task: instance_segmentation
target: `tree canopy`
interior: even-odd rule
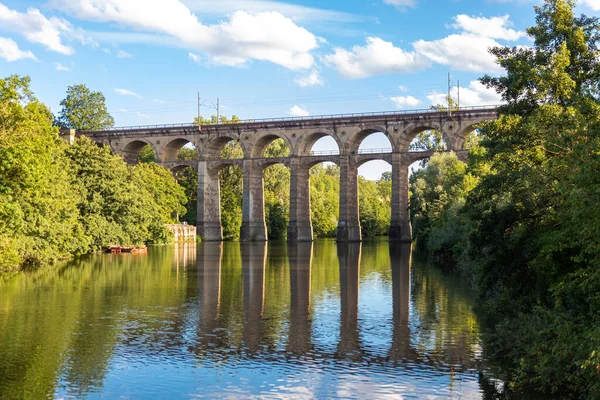
[[[114,126],[114,118],[108,113],[105,101],[105,96],[100,92],[90,90],[85,84],[78,84],[67,87],[67,96],[60,102],[61,110],[57,119],[58,126],[65,128],[70,128],[83,131],[101,130],[109,128]]]

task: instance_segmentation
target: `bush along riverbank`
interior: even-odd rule
[[[491,50],[507,74],[500,77],[484,77],[480,81],[499,92],[506,103],[501,109],[498,120],[481,126],[478,135],[480,143],[472,148],[466,166],[451,155],[435,155],[426,167],[411,177],[411,213],[418,247],[432,256],[451,261],[477,290],[487,315],[496,322],[486,338],[496,357],[513,366],[509,384],[516,388],[531,387],[566,398],[600,398],[600,109],[599,98],[600,68],[597,45],[600,35],[597,18],[574,17],[572,0],[549,0],[536,8],[537,24],[526,31],[534,42],[531,48],[496,48]]]

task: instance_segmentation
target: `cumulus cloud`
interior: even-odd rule
[[[513,25],[508,14],[503,16],[487,18],[483,17],[474,17],[463,14],[461,14],[454,17],[455,23],[451,26],[462,31],[484,37],[512,41],[516,40],[527,35],[525,31],[518,31],[507,28]]]
[[[121,50],[117,52],[116,56],[119,58],[132,58],[133,56],[133,55],[123,50]]]
[[[310,115],[310,113],[308,111],[297,105],[295,105],[288,110],[287,109],[287,113],[290,115],[298,117],[305,117]]]
[[[310,52],[318,47],[318,40],[311,32],[295,24],[292,19],[286,17],[280,13],[267,11],[253,14],[243,11],[237,11],[231,14],[228,20],[212,25],[203,24],[181,0],[148,1],[144,0],[54,0],[54,5],[78,18],[97,22],[116,23],[137,31],[149,32],[169,37],[190,50],[198,50],[207,54],[213,62],[230,66],[243,66],[251,60],[268,61],[295,70],[311,68],[314,64],[314,59]]]
[[[410,107],[408,108],[412,108],[416,107],[422,103],[421,100],[418,99],[412,96],[396,96],[394,97],[390,97],[390,99],[395,105],[398,109],[405,108]]]
[[[344,77],[350,79],[358,79],[381,74],[414,72],[423,69],[429,65],[428,60],[414,52],[407,52],[393,45],[393,43],[385,41],[377,37],[367,37],[365,46],[354,46],[351,51],[346,50],[342,48],[335,48],[334,54],[325,56],[323,60],[325,64],[333,68]]]
[[[140,95],[130,90],[127,89],[117,88],[112,89],[117,93],[122,95],[136,97],[141,99],[144,98]]]
[[[456,70],[482,73],[498,73],[503,70],[495,63],[495,57],[489,53],[488,48],[502,45],[490,38],[466,33],[461,34],[454,34],[442,39],[433,41],[428,41],[420,40],[414,43],[415,50],[420,54],[426,57],[436,63],[449,66]]]
[[[298,86],[303,87],[307,87],[322,86],[324,83],[317,70],[313,70],[309,75],[305,76],[301,76],[295,79],[295,82]]]
[[[49,50],[66,55],[70,55],[74,53],[74,49],[64,44],[63,43],[63,35],[79,36],[77,32],[70,23],[65,20],[54,17],[48,19],[37,9],[33,8],[29,8],[25,14],[11,9],[0,3],[0,26],[5,30],[18,33],[24,36],[29,42],[40,44],[44,46]]]
[[[58,71],[62,71],[66,72],[70,71],[70,68],[60,63],[56,63],[56,70]]]
[[[580,3],[585,5],[595,11],[600,11],[600,0],[581,0],[581,2]]]
[[[480,82],[475,80],[470,82],[468,87],[460,87],[460,107],[489,105],[497,105],[503,103],[501,96],[493,89],[488,88]],[[438,93],[434,91],[426,97],[431,103],[431,105],[447,105],[447,93]],[[459,94],[459,90],[456,86],[452,88],[451,93],[452,98],[456,100]]]
[[[18,44],[13,40],[8,38],[0,37],[0,58],[4,59],[9,62],[17,61],[23,59],[31,59],[37,61],[37,59],[34,54],[30,51],[24,51],[20,50]]]

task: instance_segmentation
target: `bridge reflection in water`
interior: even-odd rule
[[[255,357],[330,359],[374,363],[405,362],[443,365],[449,368],[473,368],[478,361],[479,346],[473,330],[461,328],[444,331],[443,321],[454,317],[437,313],[452,313],[446,294],[426,293],[441,284],[429,282],[430,277],[420,277],[428,282],[417,282],[417,299],[413,299],[413,306],[423,310],[411,310],[411,244],[380,242],[366,245],[370,250],[367,259],[361,259],[362,243],[317,243],[306,242],[283,245],[262,243],[222,244],[199,244],[196,268],[198,293],[197,318],[197,350],[207,358],[221,352],[219,357],[243,354]],[[366,292],[372,292],[375,285],[391,288],[383,294],[391,297],[391,315],[384,320],[368,322],[382,330],[368,333],[360,323],[373,318],[361,314],[361,281],[370,286]],[[337,337],[335,345],[314,332],[323,328],[313,326],[313,319],[323,319],[323,313],[316,308],[328,308],[327,338]],[[322,246],[320,259],[315,263],[312,251],[315,246]],[[222,267],[230,271],[227,281],[223,279]],[[189,267],[188,276],[194,276],[194,267]],[[384,299],[367,299],[367,301],[389,301]],[[432,303],[436,298],[446,304]],[[316,285],[320,293],[310,290]],[[337,297],[338,305],[330,300]],[[369,340],[375,334],[376,340]],[[338,313],[332,312],[337,307]]]

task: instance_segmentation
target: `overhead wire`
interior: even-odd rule
[[[320,95],[291,96],[240,98],[242,97],[221,98],[221,102],[229,109],[234,108],[253,108],[277,105],[304,104],[313,104],[331,102],[345,102],[383,98],[388,98],[394,96],[418,96],[429,95],[433,93],[445,93],[439,85],[421,85],[414,88],[420,90],[400,91],[396,89],[377,90],[366,92],[356,92],[336,93]],[[148,113],[159,114],[197,110],[197,102],[193,101],[179,101],[165,105],[159,105],[135,109],[121,109],[110,112],[114,115],[121,115],[143,113]],[[202,106],[205,108],[211,108],[208,106]]]

